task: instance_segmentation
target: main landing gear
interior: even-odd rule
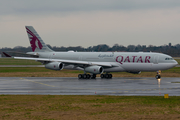
[[[80,79],[96,79],[96,74],[91,74],[93,75],[87,74],[79,74],[78,77]]]
[[[78,77],[78,79],[96,79],[96,74],[91,74],[93,75],[87,74],[79,74]],[[107,74],[102,74],[100,75],[101,79],[106,79],[104,78],[108,79],[111,79],[112,78],[112,74],[109,74],[105,73]]]
[[[158,72],[157,70],[157,75],[155,77],[156,79],[160,79],[161,78],[160,73],[161,75],[161,70],[159,70]]]
[[[107,78],[105,79],[111,79],[112,78],[112,74],[102,74],[100,75],[101,79]]]

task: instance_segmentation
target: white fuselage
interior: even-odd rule
[[[79,61],[86,61],[90,63],[91,65],[91,62],[96,62],[107,63],[112,65],[112,67],[104,67],[104,72],[113,72],[132,71],[153,71],[164,70],[169,69],[177,65],[177,62],[170,56],[165,54],[149,52],[37,52],[37,53],[39,56],[39,58],[58,59],[70,60]],[[63,68],[68,69],[74,69],[83,70],[82,68],[78,67],[77,68],[75,64],[68,64]],[[31,52],[27,54],[32,54],[32,52]]]

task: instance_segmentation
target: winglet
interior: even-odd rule
[[[2,53],[7,57],[13,57],[8,54],[4,52]]]

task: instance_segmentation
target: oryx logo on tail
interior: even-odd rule
[[[30,43],[32,48],[33,53],[34,52],[36,48],[40,49],[44,48],[43,47],[40,41],[33,32],[31,32],[26,26],[27,33],[33,37],[29,37],[29,39],[31,39]]]

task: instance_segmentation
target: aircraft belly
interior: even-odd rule
[[[166,70],[176,66],[176,63],[172,64],[174,63],[159,63],[157,64],[153,64],[152,66],[152,70],[155,71],[162,70]]]
[[[126,71],[151,71],[152,67],[152,64],[150,63],[123,63],[122,66]]]
[[[120,66],[118,67],[106,68],[105,67],[104,72],[122,72],[126,70],[124,69]]]
[[[64,67],[64,69],[73,70],[85,70],[79,67],[77,67],[73,65],[68,65]]]

